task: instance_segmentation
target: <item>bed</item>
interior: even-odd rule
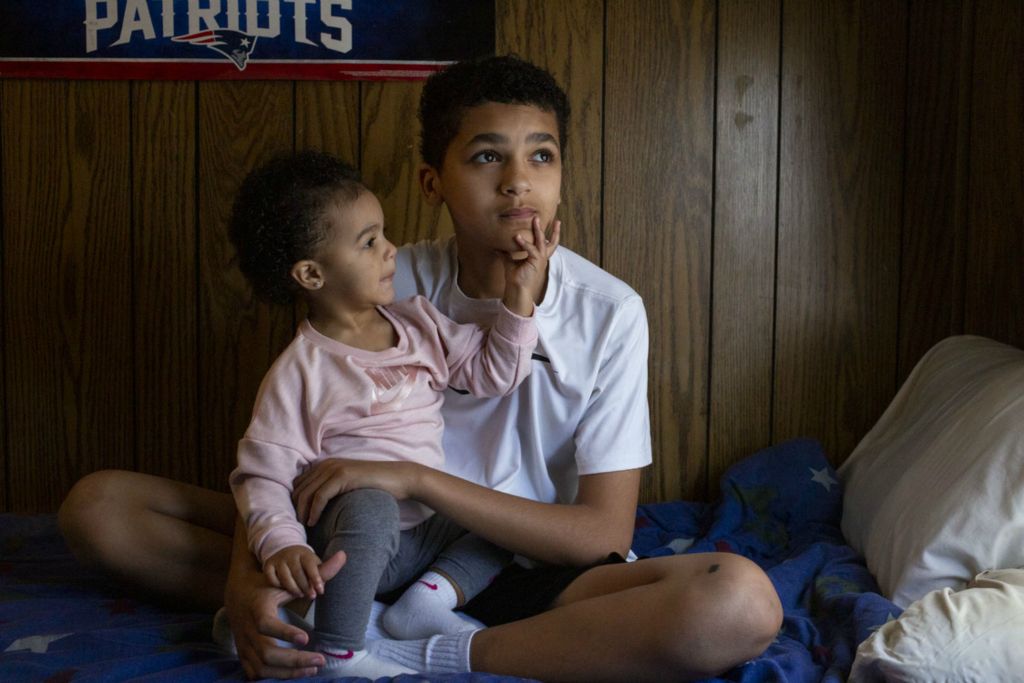
[[[1024,352],[977,337],[960,337],[942,342],[920,362],[880,420],[837,473],[816,440],[787,441],[745,457],[723,475],[717,504],[672,501],[638,507],[633,547],[641,557],[716,550],[743,554],[765,568],[781,599],[786,617],[775,641],[762,655],[712,680],[742,682],[827,683],[851,680],[1013,680],[1024,667],[1018,645],[1024,638],[1024,569],[1024,506]],[[164,610],[134,599],[116,585],[77,564],[61,540],[53,514],[24,516],[0,514],[0,681],[187,681],[244,680],[239,662],[211,640],[212,615]],[[518,680],[476,672],[454,677],[403,676],[396,680],[489,682]],[[874,576],[883,577],[884,594]]]
[[[764,566],[779,591],[787,614],[780,635],[764,655],[732,671],[722,681],[844,681],[858,644],[875,628],[899,614],[899,608],[881,596],[862,559],[843,540],[840,525],[842,487],[818,443],[800,439],[758,452],[733,467],[722,479],[722,503],[713,505],[676,501],[638,507],[634,548],[643,557],[712,550],[742,553]],[[239,664],[210,640],[212,615],[166,611],[136,600],[101,576],[77,565],[62,541],[53,515],[16,516],[0,515],[0,681],[111,681],[116,680],[189,681],[244,680]],[[487,681],[515,680],[480,673],[444,680]]]

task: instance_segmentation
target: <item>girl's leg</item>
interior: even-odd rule
[[[325,559],[343,550],[347,559],[343,567],[326,585],[324,594],[317,599],[313,647],[325,657],[326,663],[320,673],[332,677],[360,676],[375,679],[386,676],[396,676],[413,671],[367,652],[365,645],[366,632],[375,594],[387,567],[398,552],[399,542],[399,510],[397,501],[387,492],[371,489],[358,489],[337,496],[329,503],[320,519],[309,535],[310,543]]]
[[[513,553],[487,541],[476,535],[467,533],[450,544],[438,557],[430,569],[440,573],[449,579],[458,590],[459,607],[474,598],[490,584],[513,559]]]
[[[317,635],[343,649],[362,650],[373,601],[382,577],[399,548],[399,507],[394,497],[383,491],[371,489],[358,489],[340,495],[329,502],[320,519],[309,535],[310,544],[324,559],[340,551],[346,552],[346,563],[334,578],[327,582],[324,593],[316,602],[315,624]]]
[[[155,476],[132,472],[111,470],[92,473],[76,483],[60,508],[59,524],[70,549],[85,564],[101,568],[145,591],[175,604],[212,611],[222,604],[231,551],[236,512],[231,495]]]

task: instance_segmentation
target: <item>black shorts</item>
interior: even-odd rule
[[[461,611],[489,626],[495,626],[531,617],[548,610],[563,591],[579,576],[593,567],[625,562],[623,557],[614,552],[605,559],[588,566],[579,567],[545,566],[527,569],[515,563],[503,570],[488,587],[462,607]]]

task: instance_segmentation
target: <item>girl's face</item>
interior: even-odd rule
[[[320,265],[323,275],[322,294],[339,301],[349,308],[360,309],[391,303],[395,298],[394,283],[396,247],[384,236],[384,218],[380,203],[372,192],[363,191],[354,201],[333,201],[327,212],[327,219],[330,225],[328,240],[318,251],[314,260]]]

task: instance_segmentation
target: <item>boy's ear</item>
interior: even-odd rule
[[[444,201],[441,184],[440,175],[436,169],[429,165],[421,163],[418,169],[418,177],[420,188],[427,202],[431,206],[440,206]]]
[[[324,277],[319,265],[313,260],[306,259],[296,262],[292,267],[290,271],[290,275],[299,285],[302,288],[309,291],[315,291],[320,289],[324,283]]]

